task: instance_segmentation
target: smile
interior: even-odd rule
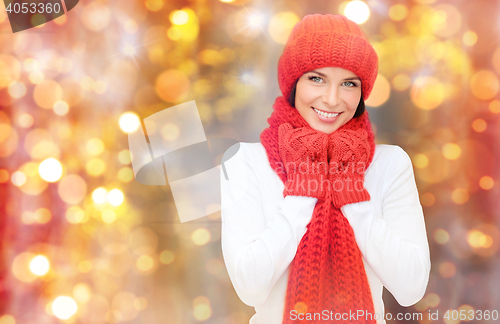
[[[328,113],[317,109],[313,107],[312,107],[314,111],[320,115],[328,118],[332,118],[337,116],[341,113]]]

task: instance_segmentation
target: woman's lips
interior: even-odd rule
[[[338,117],[341,113],[341,112],[334,114],[336,113],[328,113],[318,109],[311,107],[315,113],[322,122],[331,123],[335,122],[338,118]]]

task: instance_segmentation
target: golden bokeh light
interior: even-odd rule
[[[58,82],[53,80],[47,79],[36,85],[33,91],[33,97],[38,106],[47,109],[53,109],[55,103],[61,100],[63,95],[63,91],[61,87]]]
[[[160,11],[163,7],[164,5],[164,1],[162,0],[145,0],[145,5],[148,10],[154,12]]]
[[[156,78],[155,87],[156,92],[159,97],[164,100],[168,102],[177,102],[185,99],[189,91],[190,87],[190,82],[186,75],[180,71],[175,69],[170,69],[163,72]]]
[[[149,271],[153,268],[155,264],[154,260],[151,256],[147,255],[141,255],[136,261],[136,267],[141,271],[145,272]]]
[[[83,24],[88,30],[96,32],[102,31],[104,29],[108,26],[111,19],[111,12],[105,3],[96,2],[92,2],[83,7],[82,11],[81,18]]]
[[[462,188],[458,188],[452,191],[451,197],[454,203],[459,204],[459,205],[462,204],[466,203],[469,199],[469,193],[466,189]]]
[[[87,273],[91,271],[93,267],[93,265],[91,261],[87,260],[82,260],[84,261],[80,261],[78,265],[78,270],[83,273]]]
[[[58,318],[62,320],[66,320],[73,316],[78,310],[78,306],[74,299],[68,296],[57,296],[53,302],[51,308],[54,315]]]
[[[480,70],[474,74],[471,78],[470,83],[470,87],[472,92],[478,99],[485,100],[489,100],[495,97],[498,93],[500,86],[498,78],[494,73],[488,70]]]
[[[187,24],[189,20],[189,16],[187,12],[183,10],[175,10],[170,13],[169,18],[172,24],[178,25],[182,25]]]
[[[390,96],[391,88],[390,84],[386,78],[382,74],[378,74],[375,82],[370,96],[365,102],[366,105],[372,107],[377,107],[383,104],[388,100]]]
[[[30,282],[34,281],[37,277],[30,269],[30,264],[33,259],[36,255],[32,253],[28,252],[22,252],[15,257],[12,263],[11,269],[14,276],[19,280],[23,282]]]
[[[103,175],[107,168],[106,164],[102,159],[98,158],[92,158],[92,159],[88,161],[85,165],[85,169],[87,173],[87,174],[93,177],[98,177],[102,175]]]
[[[50,267],[50,263],[46,256],[42,255],[36,255],[31,261],[29,265],[29,268],[32,273],[38,276],[42,276],[46,274],[49,271]]]
[[[0,54],[0,71],[3,71],[0,75],[0,89],[8,87],[11,83],[18,80],[20,76],[21,70],[21,65],[19,61],[14,57],[10,55],[6,54]]]
[[[0,324],[16,324],[16,321],[14,316],[7,314],[3,314],[5,315],[0,316]]]
[[[364,23],[369,19],[370,15],[370,9],[367,4],[363,1],[358,0],[348,1],[343,10],[343,13],[346,17],[360,25]]]
[[[448,242],[449,240],[449,234],[446,230],[439,228],[434,231],[434,238],[436,242],[440,244],[444,244]]]
[[[447,279],[453,277],[456,273],[456,266],[451,262],[444,262],[440,264],[438,269],[440,276]]]
[[[162,264],[170,264],[174,261],[175,257],[174,253],[172,251],[168,250],[165,250],[161,252],[159,256],[159,259]]]
[[[485,120],[481,118],[477,118],[472,122],[472,126],[473,130],[479,133],[485,131],[487,127],[487,123]]]
[[[106,209],[102,212],[101,217],[103,221],[104,222],[110,224],[114,222],[117,218],[116,212],[114,210],[110,209]],[[108,196],[109,198],[109,195]]]
[[[444,157],[450,160],[454,160],[458,159],[461,155],[462,151],[459,145],[458,145],[454,143],[448,143],[442,146],[442,153]]]
[[[425,297],[427,305],[430,307],[436,307],[439,305],[440,301],[440,296],[435,293],[430,293]]]
[[[135,113],[131,112],[124,112],[119,118],[119,125],[122,131],[126,133],[130,133],[135,131],[141,126],[141,122],[139,118]]]
[[[89,301],[91,297],[92,293],[92,292],[88,284],[84,283],[77,283],[73,288],[73,295],[76,301],[81,303],[85,303]]]
[[[105,188],[101,187],[100,187],[96,189],[95,189],[92,194],[92,200],[97,204],[102,204],[106,203],[107,199],[108,192]]]
[[[193,316],[199,321],[204,321],[210,318],[212,314],[212,311],[209,299],[207,297],[203,296],[197,296],[193,301]]]
[[[24,113],[19,116],[18,123],[20,126],[24,128],[28,128],[32,126],[34,122],[34,121],[33,117],[29,114],[28,113]]]
[[[8,171],[4,169],[0,169],[0,184],[6,183],[8,180],[9,182],[10,176]]]
[[[60,116],[63,116],[67,114],[69,110],[69,108],[68,104],[64,101],[58,100],[60,101],[55,102],[53,106],[53,109],[54,113]]]
[[[63,173],[63,168],[60,162],[56,159],[52,158],[48,158],[40,163],[39,168],[38,166],[38,171],[42,179],[43,179],[48,182],[57,182],[61,177]]]
[[[276,43],[284,45],[286,42],[290,34],[292,29],[296,23],[300,20],[296,14],[292,12],[279,12],[272,17],[269,23],[268,30],[270,36]]]
[[[425,110],[430,110],[434,109],[440,105],[445,98],[445,89],[442,83],[435,78],[430,76],[428,77],[418,77],[412,85],[410,95],[414,104],[418,107]]]
[[[78,175],[72,174],[73,175],[68,175],[62,178],[58,186],[58,193],[61,199],[65,202],[69,204],[76,204],[82,201],[86,195],[87,191],[87,185],[84,179]]]
[[[27,90],[25,85],[21,82],[13,81],[9,86],[8,91],[11,97],[18,99],[23,97],[26,93]]]
[[[464,44],[467,46],[472,46],[476,44],[477,40],[478,37],[476,33],[472,31],[468,31],[466,32],[465,32],[462,39]]]
[[[413,164],[414,164],[416,168],[420,168],[420,169],[424,168],[429,164],[429,160],[427,156],[424,154],[418,153],[420,154],[416,154],[413,159]]]
[[[421,204],[426,207],[429,207],[433,205],[436,201],[436,200],[435,196],[431,193],[427,193],[429,192],[422,194],[420,197]]]
[[[194,231],[191,236],[192,241],[197,245],[204,245],[210,241],[211,235],[209,231],[207,229],[203,228],[199,228]]]
[[[112,205],[115,206],[120,206],[124,201],[124,196],[121,190],[117,189],[113,189],[108,193],[107,197],[107,201]]]
[[[16,186],[22,186],[26,181],[26,176],[23,172],[19,171],[17,171],[12,174],[11,179],[12,183]]]
[[[119,169],[118,174],[118,178],[121,182],[128,183],[134,180],[135,176],[132,168],[128,167],[123,167]]]
[[[492,189],[494,185],[494,181],[492,177],[488,176],[482,176],[479,181],[479,185],[482,189],[487,190],[488,190]]]
[[[402,4],[395,4],[390,7],[389,10],[388,14],[391,19],[395,21],[401,21],[405,19],[407,17],[408,13],[408,8],[406,5]]]
[[[397,91],[404,91],[408,89],[411,85],[412,81],[410,77],[409,76],[405,74],[400,73],[396,75],[395,75],[392,80],[392,87]]]
[[[500,113],[500,100],[492,100],[489,105],[489,110],[493,113],[497,114]]]
[[[492,237],[486,234],[485,234],[479,230],[470,230],[467,234],[467,240],[471,247],[476,248],[488,248],[492,246],[493,242],[493,241]]]
[[[86,222],[89,218],[85,211],[80,208],[80,207],[76,206],[72,206],[67,209],[65,214],[66,220],[70,223],[75,224],[82,223]]]

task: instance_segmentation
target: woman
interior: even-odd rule
[[[376,144],[364,102],[371,92],[378,70],[378,57],[359,26],[342,15],[306,15],[292,30],[278,64],[279,87],[283,95],[276,99],[268,127],[260,134],[261,143],[240,143],[237,153],[224,163],[224,175],[221,179],[222,250],[229,276],[238,295],[245,304],[255,307],[256,313],[250,320],[250,324],[305,323],[385,323],[382,293],[384,285],[402,306],[410,306],[419,301],[425,293],[430,270],[429,251],[424,220],[409,156],[398,146]]]

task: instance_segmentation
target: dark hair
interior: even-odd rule
[[[354,118],[361,116],[364,113],[365,109],[365,103],[363,97],[363,92],[361,92],[361,96],[360,101],[358,105],[355,113],[353,117]],[[289,96],[288,101],[291,106],[295,108],[295,101],[296,87],[298,80],[297,80],[294,85]]]

